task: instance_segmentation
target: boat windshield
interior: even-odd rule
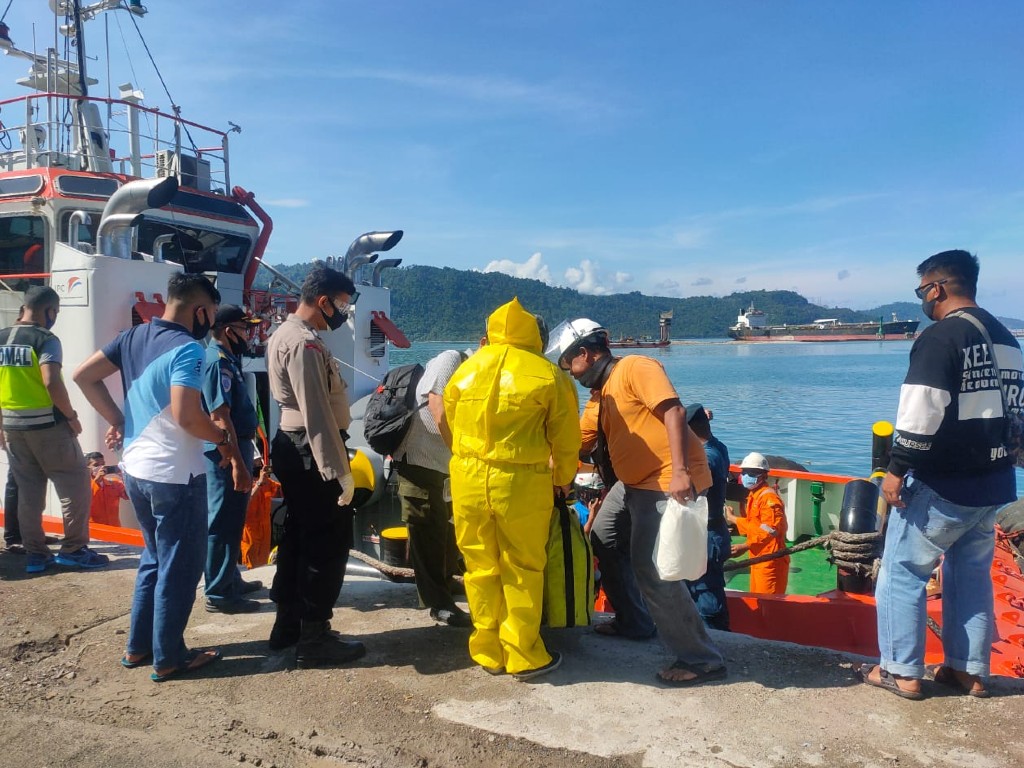
[[[44,233],[46,226],[43,216],[22,214],[0,217],[0,279],[4,280],[4,290],[23,291],[31,284],[43,284],[44,278],[4,278],[5,275],[37,274],[45,271],[45,246]]]

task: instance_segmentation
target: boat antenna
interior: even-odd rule
[[[3,22],[13,3],[13,0],[9,0],[9,1],[3,13],[0,17],[0,23],[4,23]]]
[[[83,100],[88,96],[86,69],[86,59],[84,37],[82,33],[82,17],[80,0],[73,0],[73,4],[72,9],[75,34],[74,43],[76,49],[78,68],[80,93]]]
[[[181,108],[175,101],[171,95],[169,89],[151,52],[138,24],[135,13],[129,13],[130,17],[145,51],[171,105],[171,109],[176,117],[180,118]],[[182,120],[180,123],[184,128],[188,140],[194,152],[199,156],[199,151],[186,123]]]

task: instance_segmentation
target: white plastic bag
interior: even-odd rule
[[[654,561],[661,579],[667,581],[694,580],[703,576],[707,569],[707,529],[708,509],[706,497],[700,497],[682,504],[672,498],[668,499],[663,512],[654,549]]]

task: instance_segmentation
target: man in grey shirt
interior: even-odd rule
[[[440,623],[456,627],[471,627],[470,616],[457,606],[451,594],[448,580],[453,573],[457,551],[451,519],[451,499],[449,479],[450,437],[444,412],[443,393],[446,385],[465,357],[452,349],[440,353],[428,362],[416,388],[417,412],[413,415],[408,432],[393,457],[398,475],[403,520],[408,526],[410,558],[421,604],[429,609],[431,618]]]

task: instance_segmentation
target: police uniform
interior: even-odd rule
[[[83,452],[64,415],[55,407],[42,378],[41,364],[62,364],[62,349],[59,339],[50,331],[37,325],[20,323],[0,331],[0,405],[10,464],[18,491],[18,515],[21,538],[27,553],[49,557],[42,524],[42,515],[45,507],[47,480],[51,480],[61,501],[64,531],[60,554],[74,553],[89,543],[88,525],[91,497],[90,478]]]
[[[241,596],[242,581],[237,568],[249,494],[234,489],[231,467],[220,467],[221,457],[215,445],[208,443],[204,444],[207,469],[208,539],[205,569],[205,596],[213,604],[238,600]],[[202,394],[204,406],[210,414],[227,404],[241,455],[247,469],[251,475],[253,464],[253,441],[258,427],[258,417],[241,369],[240,360],[215,339],[207,346]]]
[[[287,508],[282,539],[278,547],[277,568],[271,593],[279,611],[271,639],[272,648],[279,639],[282,646],[294,641],[302,622],[327,622],[339,595],[353,538],[353,508],[337,506],[342,491],[339,479],[350,472],[343,434],[351,422],[346,385],[328,348],[315,328],[292,314],[270,337],[266,357],[271,394],[280,407],[280,425],[272,444],[272,466],[280,482]]]

